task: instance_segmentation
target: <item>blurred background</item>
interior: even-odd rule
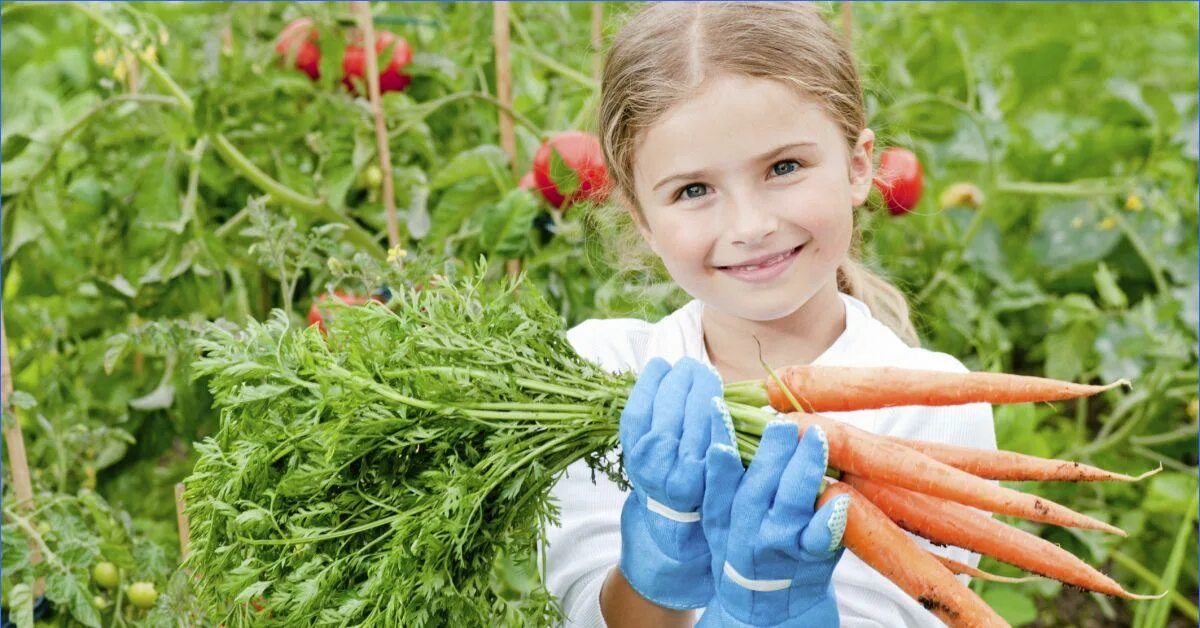
[[[350,3],[3,4],[0,106],[3,281],[5,404],[3,579],[5,616],[23,625],[215,625],[188,597],[187,577],[179,574],[180,542],[174,487],[191,470],[192,444],[217,425],[203,381],[191,378],[187,339],[199,322],[224,318],[241,323],[284,308],[297,324],[321,323],[323,300],[386,298],[371,265],[428,257],[452,265],[487,257],[496,278],[520,272],[560,310],[566,325],[597,316],[660,317],[687,300],[655,266],[632,267],[611,255],[615,225],[595,210],[604,174],[594,141],[600,52],[633,4],[513,3],[502,8],[472,3],[371,4],[382,93],[375,106],[362,79],[368,65]],[[1162,463],[1165,471],[1138,484],[1023,487],[1126,529],[1126,540],[1020,521],[1019,526],[1060,544],[1138,593],[1172,591],[1162,601],[1133,603],[1069,589],[1049,580],[1010,585],[975,580],[972,587],[1017,626],[1184,626],[1197,624],[1197,7],[1196,3],[822,3],[834,28],[851,38],[882,154],[879,190],[859,212],[868,264],[894,280],[909,298],[924,346],[955,355],[972,368],[1090,381],[1132,378],[1135,387],[1069,403],[997,407],[999,447],[1030,454],[1072,459],[1135,475]],[[498,565],[496,585],[520,597],[536,576],[526,563]],[[16,503],[12,439],[22,434],[33,505]],[[1018,571],[985,558],[981,568],[1010,576]],[[377,111],[388,150],[378,150]]]

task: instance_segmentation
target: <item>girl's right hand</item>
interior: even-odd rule
[[[633,488],[622,510],[621,525],[622,546],[620,568],[629,584],[643,597],[665,608],[688,609],[703,607],[713,595],[712,558],[700,522],[700,509],[705,493],[705,455],[711,445],[716,426],[721,426],[717,442],[727,442],[723,411],[713,401],[722,397],[722,383],[714,371],[695,360],[683,357],[673,367],[659,357],[648,362],[634,386],[622,414],[619,431],[625,471]]]
[[[723,444],[714,444],[708,454],[703,526],[712,552],[716,592],[698,626],[781,626],[836,627],[840,623],[831,579],[833,571],[844,550],[841,544],[850,498],[839,497],[813,512],[828,461],[828,443],[822,430],[814,425],[800,438],[797,424],[781,421],[768,424],[749,469],[744,472],[737,451]]]

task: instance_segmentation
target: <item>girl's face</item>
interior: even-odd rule
[[[692,296],[728,314],[749,320],[768,321],[791,315],[836,278],[836,268],[847,256],[852,234],[852,207],[866,201],[871,183],[873,132],[864,129],[853,151],[849,151],[839,127],[815,101],[800,97],[794,89],[772,80],[721,75],[709,80],[701,93],[672,109],[644,133],[634,155],[634,191],[643,215],[637,226],[676,282]]]

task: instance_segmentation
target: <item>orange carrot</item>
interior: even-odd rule
[[[954,560],[933,552],[927,552],[932,556],[937,559],[949,570],[956,575],[963,574],[976,578],[997,582],[1006,583],[1020,583],[1038,580],[1039,576],[1007,577],[990,573]]]
[[[1120,474],[1077,462],[1044,458],[1002,450],[987,450],[927,441],[891,437],[894,441],[950,466],[985,479],[1009,481],[1063,481],[1072,482],[1095,481],[1118,481],[1135,482],[1155,474],[1162,470],[1162,466],[1135,476]]]
[[[860,559],[893,582],[945,623],[953,627],[976,627],[1009,626],[1002,618],[950,572],[891,521],[883,512],[845,483],[833,483],[824,490],[817,501],[817,508],[836,496],[845,494],[851,496],[842,543]]]
[[[1101,530],[1126,537],[1126,532],[1112,525],[1074,511],[1052,501],[995,484],[940,462],[891,440],[815,414],[791,413],[786,416],[801,426],[801,433],[811,425],[820,425],[827,436],[829,445],[828,465],[838,470],[971,506],[993,513],[1009,515],[1046,523],[1077,528]]]
[[[841,481],[853,487],[900,527],[936,543],[952,545],[987,555],[1030,572],[1082,588],[1128,599],[1155,599],[1162,596],[1149,596],[1130,593],[1117,583],[1061,547],[1046,540],[977,512],[963,505],[845,473]]]
[[[983,402],[996,404],[1059,400],[1093,395],[1130,382],[1123,380],[1101,386],[1080,384],[1036,377],[984,372],[959,373],[884,367],[844,367],[801,365],[778,369],[780,378],[801,404],[802,409],[809,412],[846,411],[913,405],[922,406],[940,406]],[[792,406],[773,378],[767,377],[766,388],[771,406],[780,411],[793,410]]]

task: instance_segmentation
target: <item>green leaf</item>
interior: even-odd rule
[[[169,408],[173,402],[175,394],[175,388],[172,384],[164,382],[149,393],[141,397],[129,401],[130,407],[139,410],[145,411]]]
[[[1149,513],[1176,514],[1184,512],[1197,490],[1196,478],[1177,472],[1164,472],[1152,477],[1141,508]]]
[[[7,162],[15,158],[21,154],[30,143],[30,139],[27,135],[19,133],[14,133],[4,138],[0,145],[0,161]]]
[[[1074,323],[1065,329],[1049,334],[1044,341],[1046,354],[1045,373],[1047,377],[1060,380],[1075,381],[1084,373],[1086,366],[1091,363],[1092,347],[1096,334],[1089,323]]]
[[[1037,619],[1037,608],[1030,595],[1025,594],[1010,588],[988,587],[982,595],[984,601],[1013,626],[1021,626],[1032,622]]]
[[[1053,273],[1060,273],[1077,265],[1102,259],[1114,248],[1121,238],[1121,232],[1103,221],[1108,216],[1089,201],[1075,201],[1052,205],[1042,212],[1037,231],[1030,242],[1030,250],[1039,264]]]
[[[86,626],[97,628],[100,626],[100,617],[92,602],[92,596],[88,593],[85,583],[89,580],[86,571],[64,573],[57,571],[51,571],[46,577],[46,596],[57,605],[68,609],[73,618]]]
[[[507,156],[499,146],[489,144],[475,147],[462,152],[456,155],[444,166],[434,176],[430,186],[433,191],[445,189],[467,179],[475,177],[493,177],[502,178],[507,165]]]
[[[16,624],[17,628],[33,628],[34,624],[33,612],[34,604],[31,585],[23,582],[13,586],[9,594],[10,604],[10,619]]]
[[[541,211],[538,201],[528,190],[517,188],[508,193],[503,200],[484,216],[479,237],[479,245],[492,257],[499,257],[511,259],[523,257],[530,247],[532,222]]]
[[[1124,309],[1128,304],[1126,296],[1120,288],[1118,284],[1116,275],[1112,272],[1104,262],[1100,262],[1099,266],[1093,276],[1102,302],[1111,307],[1119,309]]]
[[[11,397],[10,402],[13,407],[24,410],[28,410],[37,406],[37,399],[23,390],[14,390]]]
[[[118,333],[109,337],[107,341],[108,346],[105,352],[103,360],[103,366],[105,373],[111,375],[117,364],[129,349],[131,345],[131,339],[127,333]]]
[[[581,181],[578,174],[564,160],[557,149],[551,149],[549,174],[554,186],[564,198],[571,198],[581,185]]]

